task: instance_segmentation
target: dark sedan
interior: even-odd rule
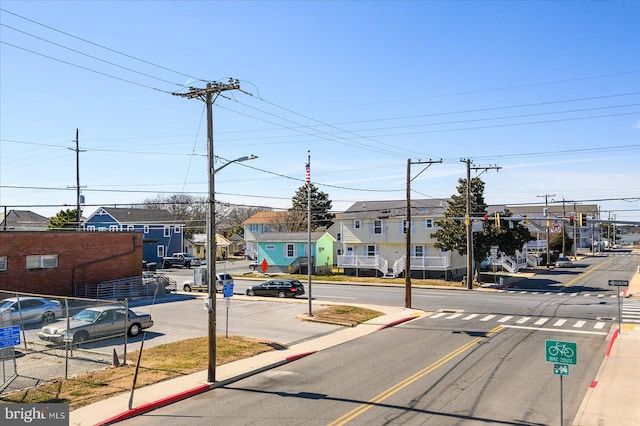
[[[246,290],[246,294],[249,296],[259,296],[288,297],[293,297],[305,294],[304,287],[300,281],[291,279],[285,279],[281,280],[270,280],[258,285],[253,286]]]

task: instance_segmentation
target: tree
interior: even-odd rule
[[[287,219],[289,226],[289,232],[301,232],[307,229],[307,213],[308,209],[307,192],[307,185],[310,185],[311,215],[312,230],[324,228],[328,228],[333,222],[335,215],[331,213],[332,203],[327,193],[321,191],[312,183],[308,183],[299,188],[292,199],[292,207],[289,212]]]
[[[483,223],[482,232],[474,232],[473,245],[474,261],[478,263],[487,258],[492,246],[498,246],[500,251],[512,256],[518,250],[522,248],[525,243],[533,239],[526,226],[522,225],[517,221],[501,220],[501,225],[497,226],[494,220],[490,220]],[[466,225],[464,220],[456,219],[465,217],[466,211],[466,179],[459,179],[457,188],[458,194],[453,195],[445,213],[445,218],[434,222],[439,229],[432,234],[436,241],[435,246],[443,250],[457,251],[461,255],[467,255]],[[470,214],[471,218],[480,219],[487,215],[487,206],[484,200],[484,182],[479,178],[472,178],[471,183],[471,203]],[[501,218],[505,219],[513,216],[509,210],[506,209],[499,213]]]
[[[77,218],[77,209],[68,209],[66,210],[62,210],[54,216],[49,219],[48,229],[75,229],[78,227]]]
[[[148,199],[143,202],[144,207],[150,209],[164,210],[170,212],[176,221],[184,222],[185,226],[184,231],[185,236],[189,237],[194,234],[206,232],[206,200],[203,198],[199,198],[186,194],[174,194],[167,196],[158,195],[155,199]]]

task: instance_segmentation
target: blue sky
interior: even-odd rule
[[[0,15],[0,206],[31,210],[47,216],[76,203],[75,130],[79,128],[81,187],[86,201],[85,216],[101,205],[139,203],[158,194],[186,193],[205,198],[207,191],[205,103],[172,95],[188,86],[204,87],[206,82],[238,78],[242,91],[225,92],[214,104],[214,154],[229,160],[254,153],[259,159],[231,165],[215,175],[218,201],[285,209],[304,180],[304,165],[310,152],[312,181],[329,195],[337,212],[360,200],[404,199],[407,160],[441,160],[412,180],[412,198],[450,197],[466,171],[461,159],[471,159],[474,166],[499,166],[500,170],[483,173],[486,201],[491,204],[542,204],[546,193],[553,202],[600,204],[603,217],[640,221],[640,2],[623,1],[553,2],[500,1],[428,2],[254,2],[162,1],[81,2],[2,0]],[[413,165],[414,177],[423,168]]]

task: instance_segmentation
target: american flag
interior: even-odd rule
[[[305,172],[306,182],[309,183],[310,183],[311,180],[310,175],[310,163],[306,163],[305,166]]]

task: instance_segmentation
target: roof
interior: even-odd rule
[[[406,208],[407,204],[406,200],[392,200],[388,201],[360,201],[355,203],[346,210],[340,217],[340,219],[371,218],[405,217],[407,209]],[[443,216],[448,204],[449,199],[417,199],[411,201],[411,214],[414,216]]]
[[[194,234],[189,240],[195,245],[201,245],[206,244],[207,238],[207,234]],[[231,243],[227,238],[220,234],[216,232],[216,244],[224,246],[230,245]]]
[[[286,217],[287,213],[286,211],[267,211],[256,213],[252,216],[243,222],[243,225],[256,224],[270,224],[282,221]]]
[[[35,231],[46,230],[48,229],[49,219],[31,211],[25,210],[9,210],[5,217],[4,213],[0,213],[0,231],[6,230],[15,231]]]
[[[523,216],[526,214],[530,216],[539,217],[543,216],[545,207],[547,207],[550,215],[557,217],[567,217],[571,215],[575,215],[577,213],[585,213],[589,215],[599,216],[599,206],[596,204],[575,204],[568,202],[564,204],[564,208],[562,204],[555,204],[547,206],[543,204],[523,206],[506,206],[513,214],[515,216]]]
[[[257,242],[308,242],[308,237],[309,237],[307,232],[290,232],[280,233],[274,232],[272,233],[267,233],[263,234],[257,238]],[[324,232],[311,232],[311,241],[316,242],[326,233]]]
[[[92,216],[92,217],[102,211],[113,217],[118,222],[122,224],[149,224],[156,223],[165,224],[172,223],[170,224],[182,223],[183,221],[176,219],[173,214],[168,211],[159,209],[130,208],[100,207]]]

